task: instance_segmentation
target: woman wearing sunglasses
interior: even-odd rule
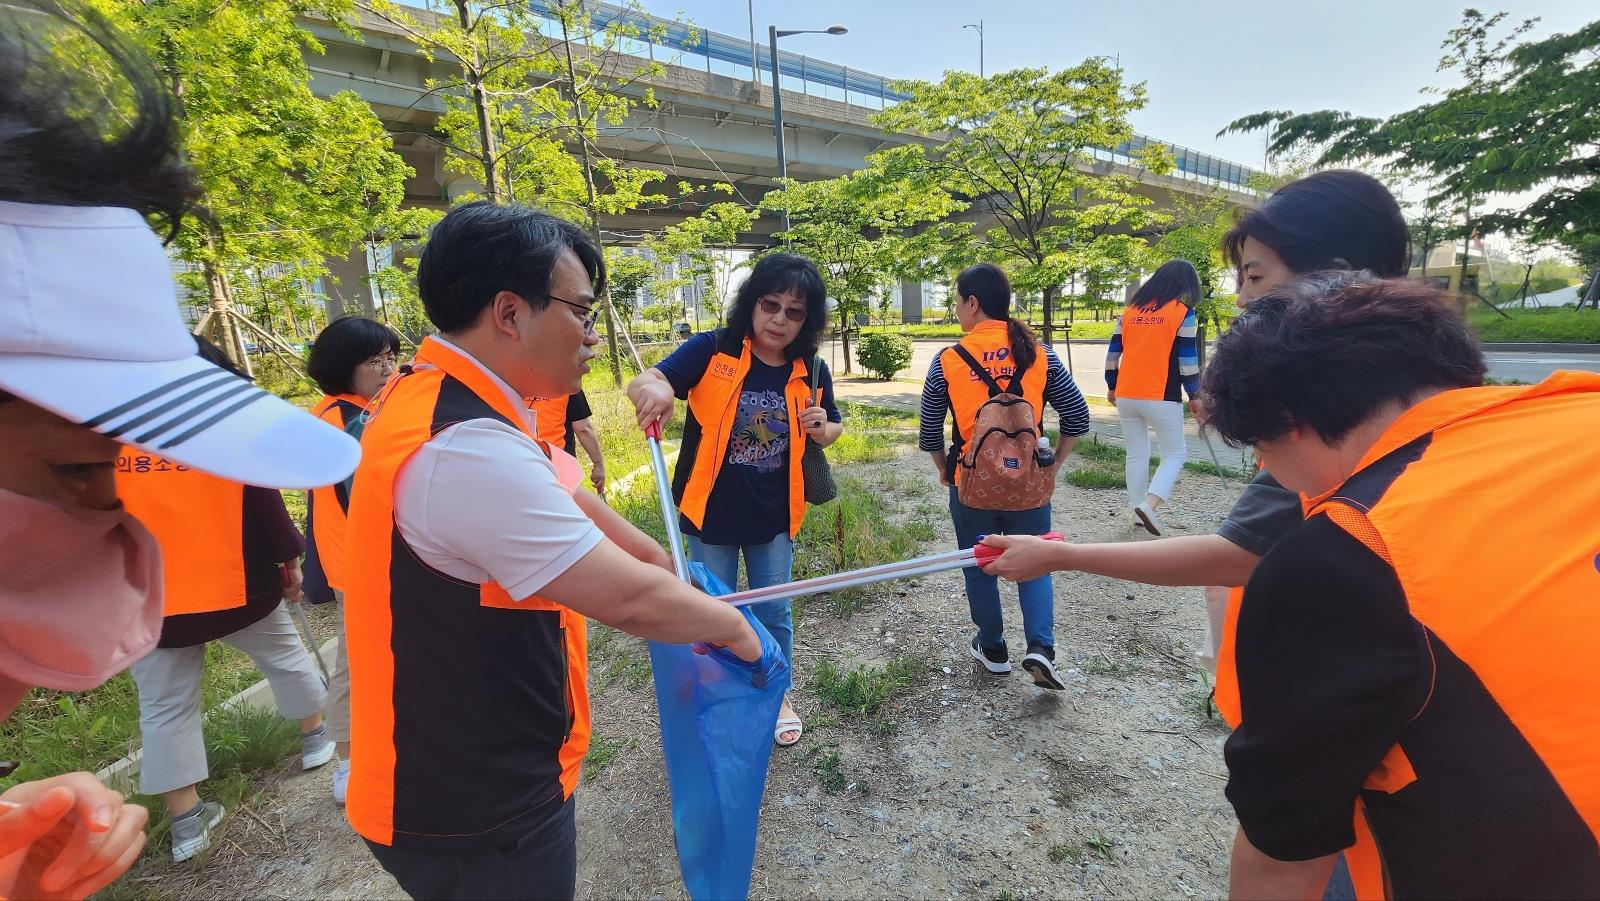
[[[306,596],[311,603],[339,600],[338,649],[329,685],[325,724],[328,738],[336,744],[338,760],[333,774],[332,791],[336,802],[343,804],[350,771],[350,690],[342,600],[344,589],[344,536],[349,497],[343,484],[327,486],[308,492]],[[314,340],[306,368],[325,395],[310,412],[342,430],[371,402],[397,367],[401,347],[399,335],[387,325],[358,316],[343,316],[330,323]],[[323,595],[318,598],[310,571],[313,559],[320,571]]]
[[[843,432],[828,370],[815,353],[826,318],[826,294],[820,274],[809,260],[781,252],[762,257],[737,293],[724,328],[694,336],[664,360],[635,378],[627,388],[642,427],[669,419],[676,399],[687,399],[688,413],[673,486],[691,558],[704,564],[730,587],[735,585],[742,552],[751,589],[791,581],[792,543],[802,524],[806,507],[801,461],[806,438],[825,448]],[[793,627],[789,599],[760,603],[751,608],[775,638],[792,668]],[[781,746],[793,745],[802,737],[802,724],[786,697],[773,739]],[[811,394],[811,367],[817,367],[819,396]]]

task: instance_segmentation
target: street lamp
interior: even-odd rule
[[[822,30],[781,30],[774,26],[769,26],[769,47],[772,76],[773,98],[779,185],[787,178],[784,128],[781,95],[781,85],[777,44],[779,38],[793,35],[814,33],[819,34],[842,35],[847,34],[847,28],[842,25],[834,25]],[[789,228],[789,218],[787,208],[782,213],[782,231],[787,232]]]
[[[980,78],[985,77],[984,64],[984,27],[983,22],[981,19],[975,24],[967,24],[962,26],[964,29],[969,28],[977,30],[980,40]]]

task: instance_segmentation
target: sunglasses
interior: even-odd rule
[[[771,298],[761,298],[758,302],[760,309],[765,313],[771,315],[782,311],[787,319],[793,322],[802,322],[808,317],[808,310],[803,307],[787,307],[779,301]]]
[[[599,315],[599,311],[595,309],[596,304],[583,305],[563,299],[554,295],[546,295],[550,299],[562,303],[586,315],[581,324],[586,333],[594,331]]]

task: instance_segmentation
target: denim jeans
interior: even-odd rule
[[[968,508],[958,501],[956,488],[950,487],[949,504],[958,545],[962,549],[973,547],[979,535],[1002,534],[1043,535],[1051,530],[1049,505],[1026,511],[993,511]],[[997,577],[984,574],[977,566],[962,569],[971,618],[978,629],[979,642],[985,647],[996,648],[1004,644],[1004,627]],[[1054,646],[1053,627],[1053,592],[1051,578],[1047,575],[1017,584],[1027,645]]]
[[[745,545],[712,545],[701,542],[697,536],[687,536],[690,558],[705,565],[710,571],[732,589],[738,590],[739,553],[743,552],[749,589],[760,588],[787,583],[792,580],[793,545],[787,534],[783,533],[766,543]],[[780,646],[786,662],[793,668],[793,625],[790,600],[786,598],[751,605],[750,610],[760,620]]]

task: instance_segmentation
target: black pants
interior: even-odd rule
[[[569,798],[522,836],[497,847],[469,850],[441,850],[415,846],[393,847],[366,842],[378,861],[413,899],[572,899],[575,893],[576,865],[575,799]]]

